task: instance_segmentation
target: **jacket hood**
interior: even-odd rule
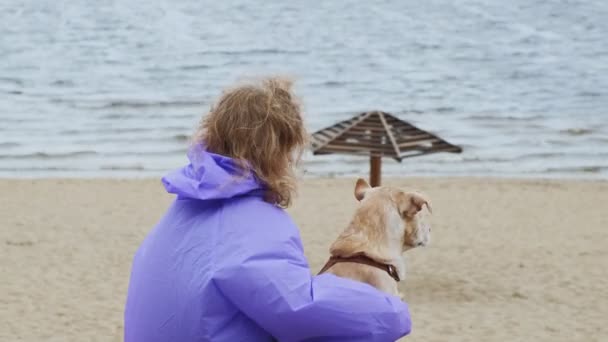
[[[265,188],[251,172],[244,172],[234,159],[224,156],[208,152],[203,145],[195,145],[188,150],[189,164],[168,174],[162,178],[162,182],[167,192],[175,194],[180,198],[185,198],[201,200],[208,200],[227,199],[248,194],[263,196]]]

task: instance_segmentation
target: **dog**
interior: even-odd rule
[[[337,276],[348,278],[366,283],[392,295],[401,296],[398,289],[398,283],[406,277],[405,263],[402,254],[411,249],[429,244],[431,228],[427,220],[426,216],[432,212],[430,204],[426,197],[416,192],[408,192],[390,187],[371,187],[364,179],[358,179],[355,186],[354,193],[356,199],[360,202],[350,223],[330,247],[330,259],[319,273],[331,273]]]

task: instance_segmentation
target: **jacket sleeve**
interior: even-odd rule
[[[222,246],[214,279],[216,286],[242,312],[280,341],[322,340],[327,341],[394,341],[410,332],[411,322],[407,305],[398,298],[384,293],[366,284],[328,274],[313,277],[306,261],[296,228],[290,219],[278,217],[273,221],[265,220],[267,226],[251,222],[242,234],[233,231],[233,239]]]

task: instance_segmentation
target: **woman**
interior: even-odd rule
[[[204,119],[195,137],[195,143],[188,153],[190,164],[167,175],[163,180],[166,191],[178,196],[160,222],[149,234],[134,257],[125,313],[125,342],[180,341],[271,341],[274,337],[280,341],[393,341],[410,332],[410,318],[406,304],[365,284],[326,274],[313,277],[304,255],[298,229],[283,209],[291,203],[295,188],[294,168],[306,143],[306,135],[299,107],[286,80],[268,79],[257,85],[244,85],[225,92],[217,104]]]

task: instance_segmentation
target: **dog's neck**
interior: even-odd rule
[[[396,269],[398,274],[401,279],[405,279],[405,263],[402,254],[404,251],[403,239],[404,232],[402,220],[394,210],[385,210],[383,218],[377,222],[369,219],[370,216],[365,213],[357,213],[349,226],[330,247],[330,253],[332,256],[345,257],[349,257],[358,253],[363,253],[370,258],[378,262],[393,265]]]

